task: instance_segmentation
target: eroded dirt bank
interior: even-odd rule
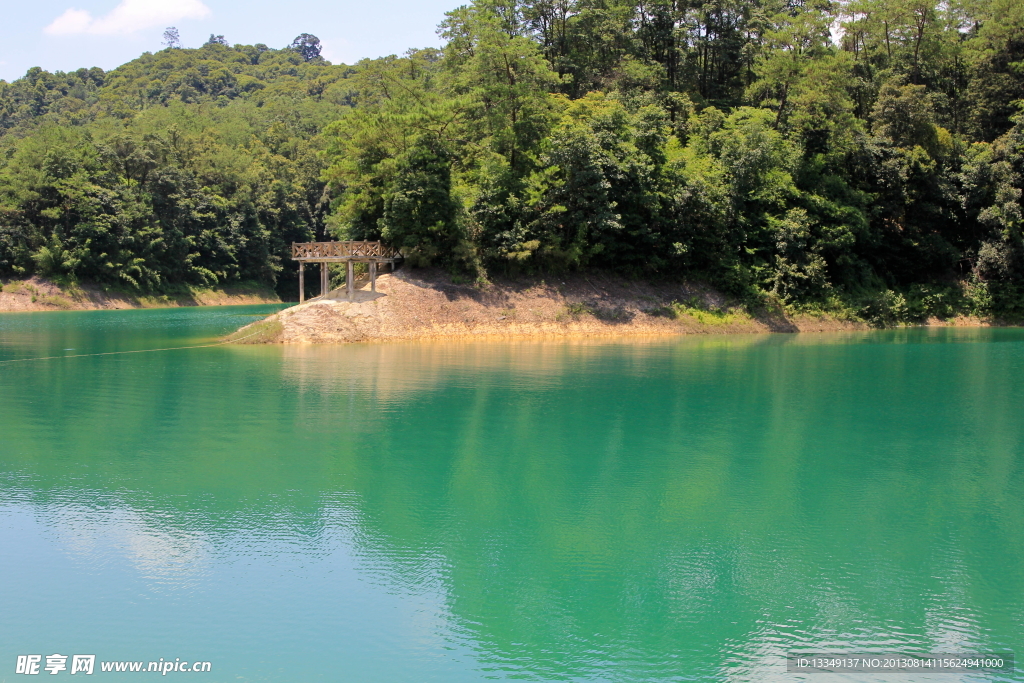
[[[3,282],[0,291],[0,312],[121,309],[186,306],[240,305],[281,302],[270,288],[251,286],[185,290],[178,294],[155,296],[134,296],[130,294],[106,291],[99,287],[87,284],[64,289],[50,280],[34,277],[29,279]]]
[[[820,331],[867,329],[863,323],[822,318],[793,318],[768,314],[754,316],[740,310],[726,308],[724,297],[710,290],[679,284],[643,284],[603,275],[578,275],[532,280],[498,281],[483,287],[455,284],[440,270],[403,270],[378,277],[376,296],[364,282],[351,302],[338,289],[327,298],[295,306],[239,330],[231,338],[244,343],[334,343],[376,341],[486,339],[577,336],[662,335],[724,333]]]

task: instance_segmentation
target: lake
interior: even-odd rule
[[[1024,652],[1024,330],[948,328],[829,334],[716,336],[648,340],[323,346],[223,346],[138,353],[111,353],[206,344],[277,306],[0,315],[0,361],[59,356],[0,365],[0,679],[14,681],[17,656],[96,654],[95,681],[136,679],[132,674],[100,671],[101,661],[210,661],[209,673],[168,675],[202,681],[813,681],[1023,681],[1021,673],[874,675],[786,674],[788,652]]]

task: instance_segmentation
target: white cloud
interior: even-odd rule
[[[88,32],[89,27],[94,21],[91,16],[87,11],[72,8],[67,10],[44,29],[44,32],[53,35],[68,35]]]
[[[69,8],[44,29],[45,33],[52,35],[74,35],[78,34],[109,35],[132,33],[143,29],[162,28],[182,19],[191,19],[204,18],[212,12],[201,0],[123,0],[110,13],[102,17],[94,18],[88,11],[74,8]]]
[[[342,38],[335,37],[330,39],[330,45],[321,45],[321,56],[336,65],[342,63],[351,64],[359,59],[351,57],[354,53],[350,42]]]

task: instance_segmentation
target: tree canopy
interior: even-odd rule
[[[36,68],[14,83],[0,83],[0,274],[73,276],[134,289],[157,290],[173,284],[207,285],[242,280],[277,283],[290,242],[327,238],[324,219],[330,205],[323,179],[322,129],[350,108],[351,93],[346,83],[354,70],[320,61],[307,61],[293,50],[210,42],[198,49],[167,48],[106,73],[97,68],[51,74]]]
[[[1019,0],[979,0],[966,4],[897,0],[706,2],[671,0],[480,0],[449,12],[438,29],[446,45],[344,66],[324,61],[317,37],[302,33],[284,50],[211,41],[196,50],[169,47],[106,73],[96,68],[53,74],[35,68],[14,83],[0,83],[0,273],[59,272],[146,289],[174,282],[220,282],[238,278],[290,283],[287,242],[315,238],[384,239],[403,247],[413,263],[434,263],[467,275],[600,268],[635,276],[701,278],[739,297],[786,305],[852,306],[879,323],[960,312],[1020,316],[1024,302],[1024,246],[1020,200],[1024,184],[1024,10]]]

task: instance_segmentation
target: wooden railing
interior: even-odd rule
[[[292,258],[296,260],[309,260],[313,261],[326,260],[391,260],[402,258],[400,251],[393,247],[385,245],[378,241],[339,241],[333,242],[292,243]]]

